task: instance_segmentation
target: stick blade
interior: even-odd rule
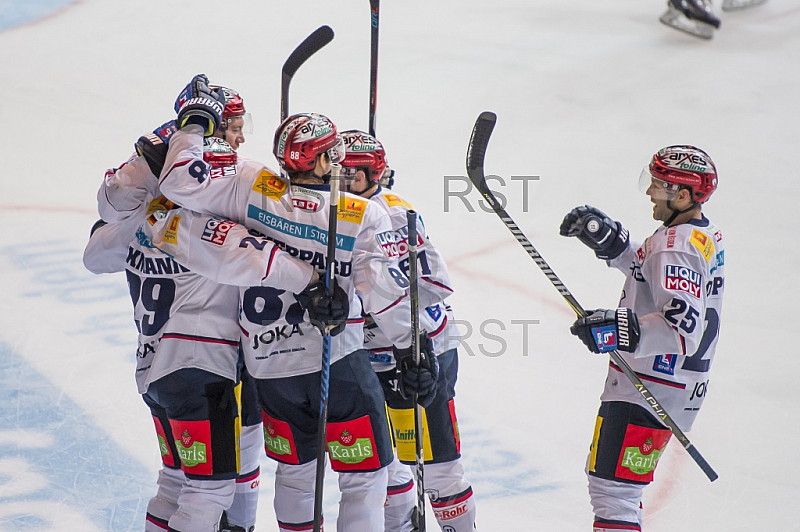
[[[468,148],[466,160],[467,172],[470,179],[475,186],[482,190],[484,187],[484,160],[488,143],[497,119],[496,114],[490,111],[484,111],[478,117],[473,128]]]
[[[334,36],[334,32],[330,26],[323,25],[309,35],[303,42],[298,45],[285,62],[282,69],[284,76],[293,77],[296,72],[305,61],[333,40]]]

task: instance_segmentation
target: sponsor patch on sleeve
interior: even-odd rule
[[[342,196],[339,201],[338,212],[338,219],[341,220],[361,224],[367,204],[367,200],[364,200],[346,196]]]
[[[284,180],[265,169],[261,171],[259,176],[254,183],[253,190],[273,199],[279,201],[282,195],[286,192],[288,185]]]
[[[376,239],[380,248],[385,256],[390,258],[399,257],[398,245],[395,240],[395,236],[394,231],[388,231],[376,234]]]
[[[400,206],[409,209],[413,209],[412,205],[402,198],[394,194],[384,194],[383,197],[385,198],[387,205],[391,207],[396,206]]]
[[[163,239],[166,242],[177,246],[178,240],[178,230],[180,223],[181,215],[176,215],[170,220],[169,225],[164,234]]]
[[[148,204],[147,214],[150,215],[157,211],[165,211],[173,209],[175,206],[175,204],[162,195],[155,198]]]
[[[222,247],[231,228],[236,224],[231,221],[221,220],[211,218],[206,224],[200,239]]]
[[[701,294],[702,278],[699,273],[685,266],[666,264],[665,271],[664,285],[665,289],[672,291],[679,291],[687,293],[697,299],[700,299]]]
[[[707,263],[714,254],[715,249],[715,245],[712,238],[697,229],[693,229],[690,241],[701,253]]]

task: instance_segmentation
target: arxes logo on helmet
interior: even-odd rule
[[[683,170],[694,172],[707,173],[713,171],[708,166],[704,158],[696,154],[688,153],[672,153],[667,158],[670,166]]]

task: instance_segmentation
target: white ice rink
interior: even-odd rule
[[[707,399],[690,438],[721,477],[712,484],[673,441],[644,499],[645,531],[800,531],[799,426],[798,228],[800,113],[800,0],[775,0],[748,12],[721,14],[722,28],[711,42],[699,41],[658,24],[665,1],[461,0],[383,0],[380,20],[381,44],[377,131],[398,174],[396,190],[414,204],[449,263],[457,292],[451,300],[458,316],[473,331],[462,349],[457,399],[464,461],[478,501],[478,525],[482,531],[588,531],[592,518],[583,470],[607,364],[570,335],[571,310],[494,214],[483,212],[475,191],[461,200],[454,194],[467,188],[464,159],[472,125],[481,111],[494,110],[499,117],[485,163],[515,220],[585,308],[615,306],[624,278],[598,261],[578,241],[557,236],[562,216],[576,205],[590,203],[619,218],[639,241],[655,230],[650,201],[635,188],[639,172],[654,150],[673,143],[694,143],[709,152],[719,168],[720,186],[704,211],[723,230],[728,254],[727,292],[720,339]],[[333,42],[301,68],[292,86],[291,112],[316,111],[329,115],[342,129],[367,128],[370,14],[367,0],[221,1],[197,0],[0,0],[0,333],[0,531],[142,531],[145,503],[154,492],[159,459],[151,418],[134,385],[135,329],[124,275],[91,276],[80,261],[96,211],[95,193],[105,170],[126,160],[137,137],[173,117],[173,99],[194,73],[241,91],[256,127],[240,153],[274,165],[270,146],[279,115],[280,67],[289,53],[309,32],[326,23],[337,33]],[[263,459],[258,531],[277,530],[271,503],[274,464]],[[334,474],[327,475],[326,520],[332,530],[337,498]],[[526,190],[513,176],[539,176]]]

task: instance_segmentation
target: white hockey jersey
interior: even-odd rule
[[[203,160],[200,128],[189,127],[173,135],[160,184],[163,194],[187,209],[237,222],[259,233],[294,257],[307,262],[321,273],[326,267],[329,185],[290,185],[260,163],[245,161],[234,167],[211,170]],[[384,210],[362,198],[343,193],[339,205],[335,272],[339,284],[350,297],[350,317],[343,332],[331,339],[331,363],[364,346],[362,309],[373,316],[397,345],[404,348],[410,345],[410,303],[406,295],[407,280],[399,269],[397,247],[389,218]],[[298,305],[291,291],[268,289],[252,278],[241,290],[239,319],[247,368],[255,378],[279,378],[319,371],[321,365],[322,337]],[[233,226],[230,238],[239,243],[235,251],[262,265],[253,270],[263,274],[269,259],[261,241],[251,234],[245,236],[241,227]],[[238,285],[243,282],[240,277],[228,276],[229,270],[209,265],[184,252],[179,235],[176,248],[164,248],[195,271],[212,276],[216,268],[218,281]]]
[[[434,354],[443,354],[451,344],[446,334],[455,331],[447,327],[449,318],[443,300],[453,293],[448,271],[444,259],[430,240],[421,217],[418,216],[417,230],[418,282],[420,317],[420,329],[427,332],[432,341]],[[383,207],[389,214],[394,232],[398,250],[400,267],[405,277],[409,276],[409,257],[407,212],[413,209],[412,205],[394,192],[379,187],[369,199]],[[370,359],[376,372],[393,368],[395,363],[391,341],[377,324],[369,323],[365,329],[365,342],[364,347],[370,351]]]
[[[139,393],[145,393],[150,383],[179,369],[188,368],[202,369],[235,380],[237,375],[239,332],[237,314],[239,289],[228,285],[223,285],[191,271],[172,257],[148,245],[142,234],[135,238],[137,230],[148,215],[170,209],[175,206],[159,194],[156,178],[142,158],[134,157],[119,168],[108,171],[98,193],[98,208],[102,218],[113,221],[95,231],[84,251],[84,265],[93,273],[111,273],[125,270],[134,307],[134,319],[139,332],[136,377]],[[271,283],[303,288],[312,274],[309,266],[293,259],[269,242],[268,247],[273,249],[273,268],[264,274]]]
[[[631,308],[638,315],[641,331],[640,343],[634,353],[620,353],[682,430],[689,431],[708,391],[710,369],[715,353],[719,332],[724,284],[724,252],[722,232],[704,217],[699,220],[671,227],[662,226],[640,245],[633,243],[618,257],[608,264],[627,274],[619,306]],[[650,408],[619,368],[611,361],[602,400],[635,402]]]

